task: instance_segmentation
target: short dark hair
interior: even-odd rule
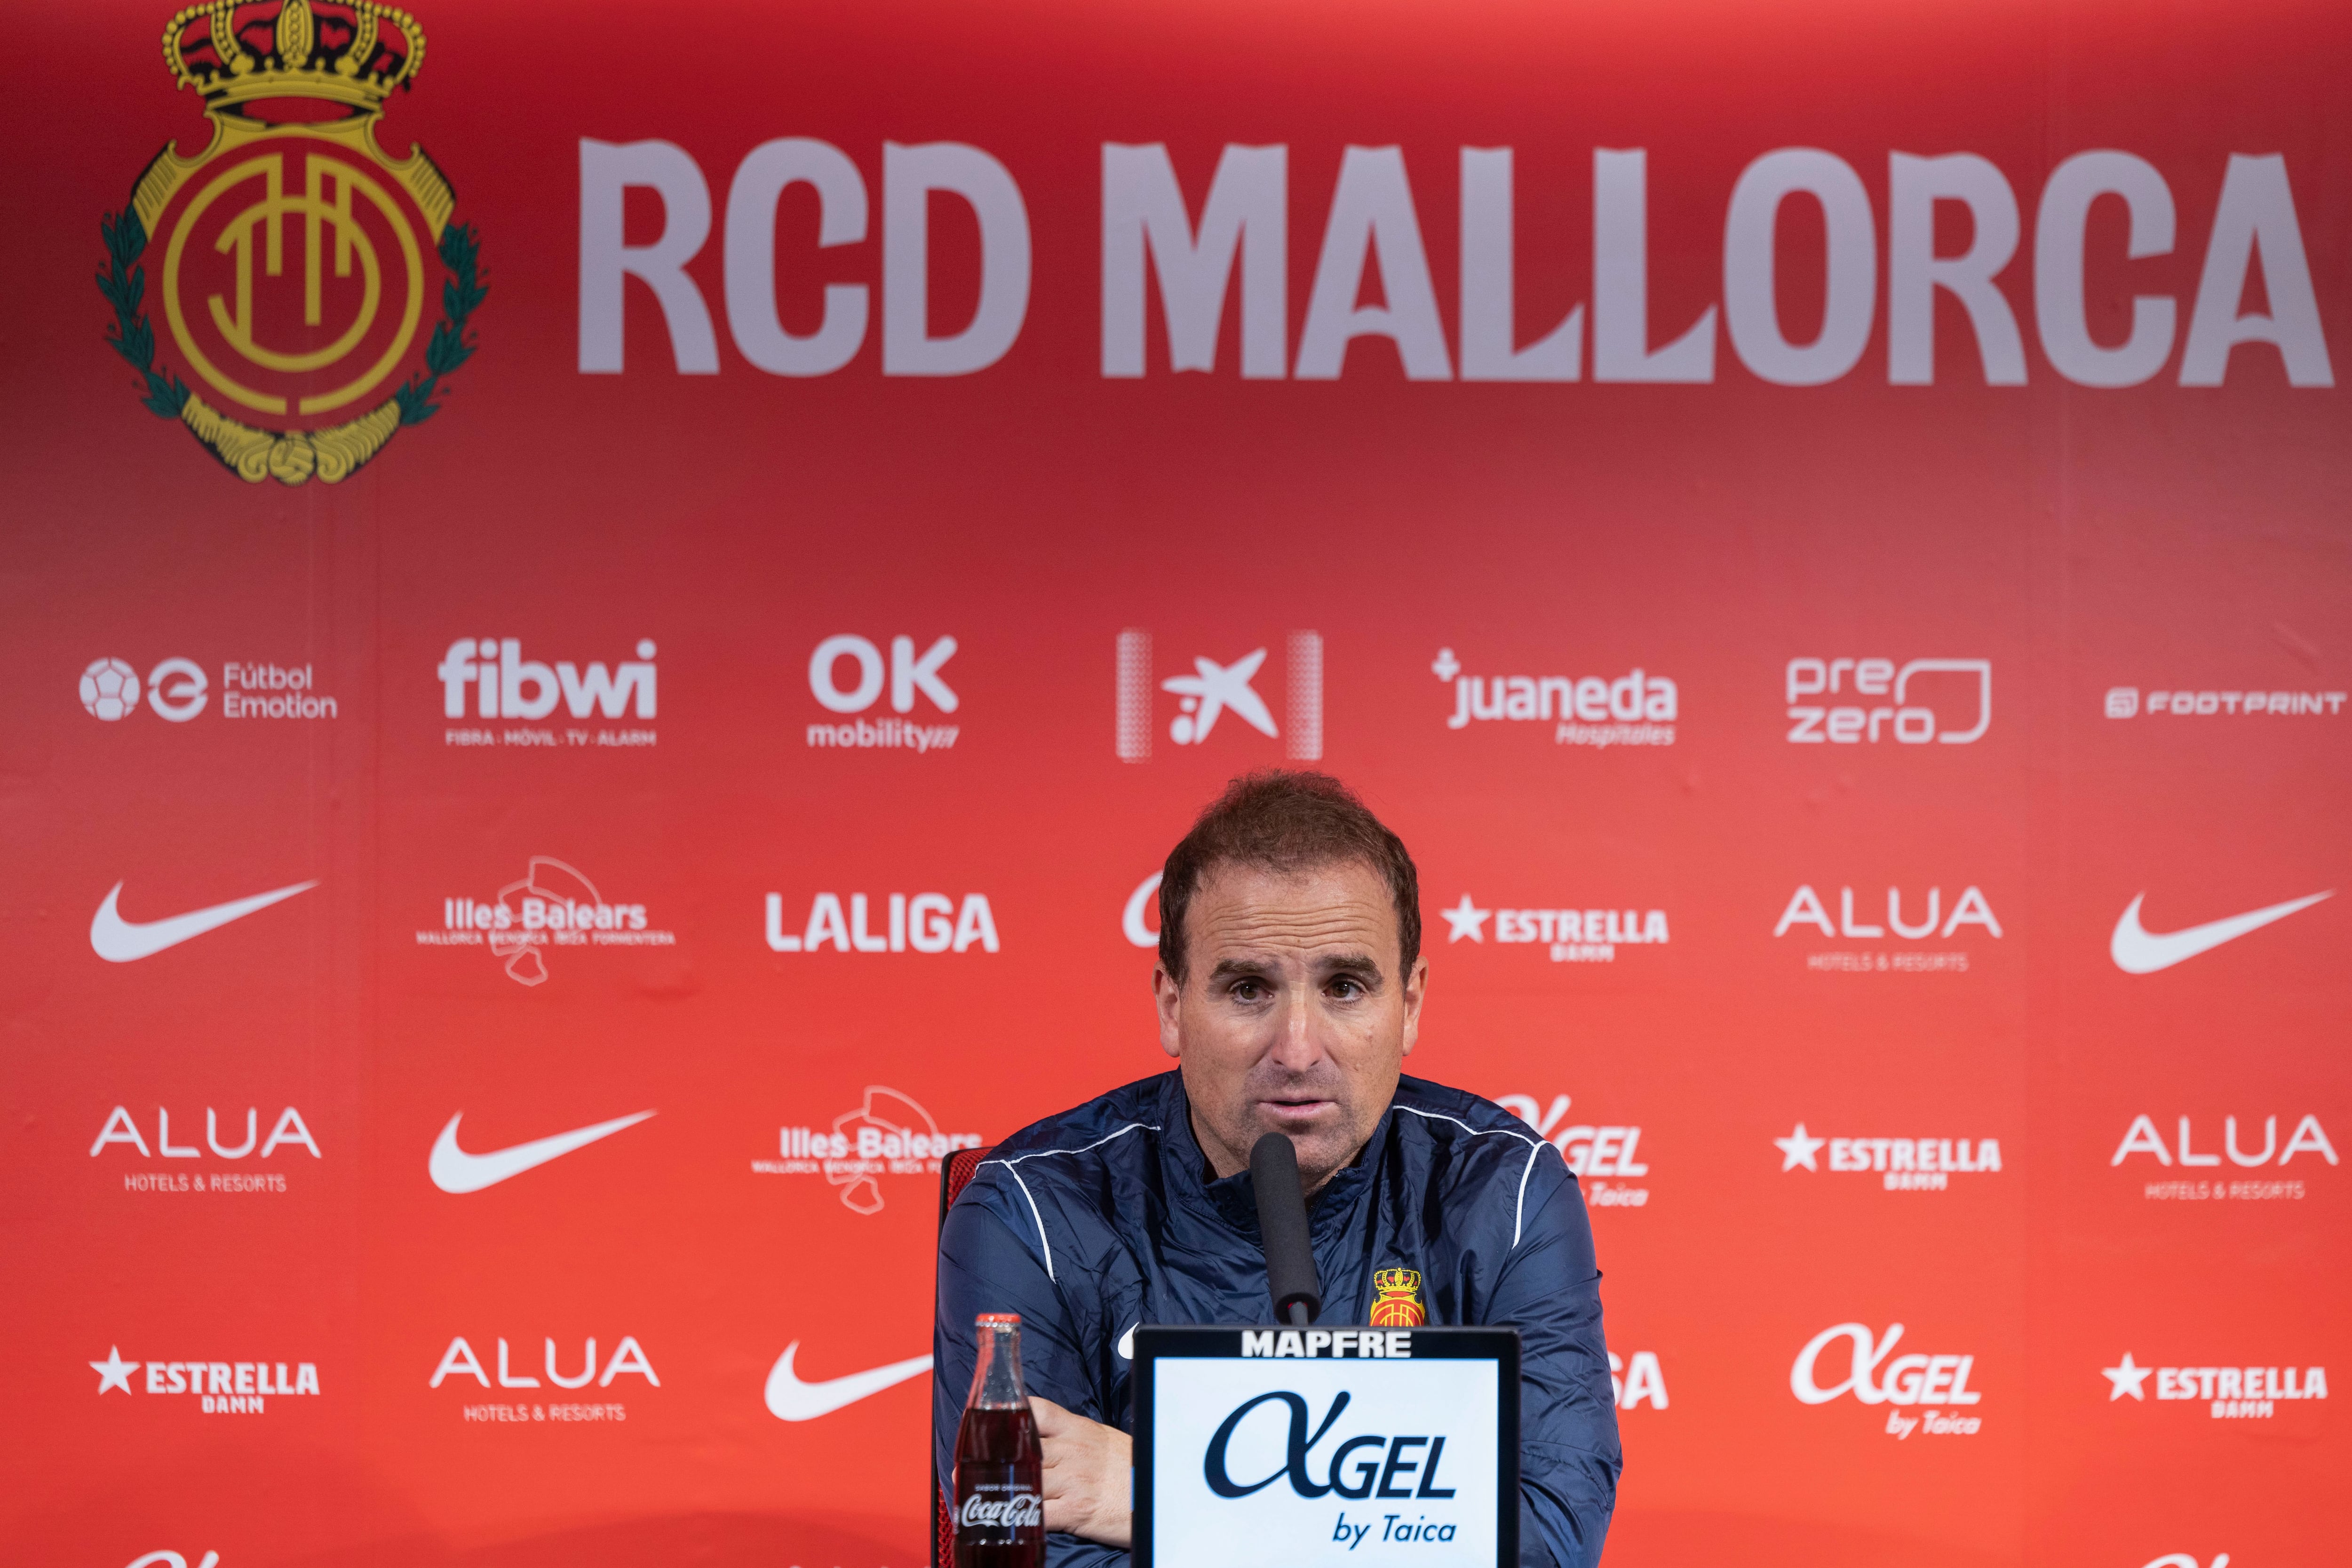
[[[1186,973],[1186,910],[1207,875],[1219,865],[1240,864],[1286,874],[1341,862],[1363,863],[1383,879],[1391,896],[1398,923],[1402,973],[1410,973],[1420,953],[1422,933],[1416,867],[1401,839],[1337,778],[1317,772],[1268,769],[1236,779],[1201,815],[1166,860],[1159,890],[1160,963],[1181,985]]]

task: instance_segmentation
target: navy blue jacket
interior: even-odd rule
[[[1272,1319],[1249,1173],[1215,1180],[1192,1134],[1181,1074],[1173,1071],[1129,1085],[1026,1129],[999,1145],[953,1205],[941,1235],[935,1338],[934,1467],[950,1498],[954,1439],[975,1363],[974,1316],[986,1311],[1019,1312],[1025,1388],[1094,1420],[1130,1430],[1129,1364],[1118,1346],[1134,1324],[1257,1324]],[[1573,1177],[1556,1151],[1508,1111],[1466,1092],[1405,1077],[1360,1159],[1330,1180],[1310,1208],[1310,1237],[1326,1297],[1323,1323],[1366,1324],[1378,1268],[1416,1269],[1430,1324],[1516,1326],[1522,1335],[1520,1562],[1528,1568],[1592,1568],[1601,1552],[1622,1464],[1589,1221]],[[1059,1533],[1047,1538],[1052,1568],[1126,1568],[1128,1553]]]

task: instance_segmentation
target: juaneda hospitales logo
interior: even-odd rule
[[[412,85],[425,56],[423,33],[405,12],[363,0],[221,0],[181,10],[163,31],[164,59],[179,85],[197,89],[213,127],[210,145],[192,160],[167,144],[138,179],[126,209],[101,220],[109,258],[97,281],[115,316],[107,341],[141,374],[146,408],[184,425],[220,461],[247,481],[339,482],[376,456],[401,428],[433,416],[441,383],[472,355],[467,323],[485,297],[474,230],[449,223],[455,192],[420,148],[395,161],[376,143],[377,120],[391,91]],[[159,335],[146,312],[146,258],[162,240],[155,286],[171,354],[159,365]],[[442,312],[418,348],[426,306],[437,291]],[[436,291],[425,258],[429,249],[448,275]],[[386,395],[382,388],[403,368],[416,372]]]
[[[1614,745],[1674,745],[1679,699],[1675,680],[1636,668],[1620,678],[1518,675],[1482,677],[1467,672],[1451,647],[1441,647],[1430,668],[1441,681],[1452,684],[1454,705],[1446,727],[1460,731],[1475,721],[1535,721],[1553,724],[1554,743],[1604,748]]]

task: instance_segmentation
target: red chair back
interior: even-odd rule
[[[927,1451],[927,1469],[929,1473],[932,1527],[930,1568],[950,1568],[953,1563],[954,1521],[948,1499],[941,1492],[935,1468]],[[939,1219],[941,1228],[953,1202],[992,1151],[985,1147],[957,1150],[943,1159]]]

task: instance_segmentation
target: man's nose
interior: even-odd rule
[[[1322,1037],[1321,1011],[1316,1005],[1312,986],[1297,985],[1286,988],[1273,1055],[1276,1063],[1288,1070],[1300,1073],[1311,1068],[1327,1054]]]

